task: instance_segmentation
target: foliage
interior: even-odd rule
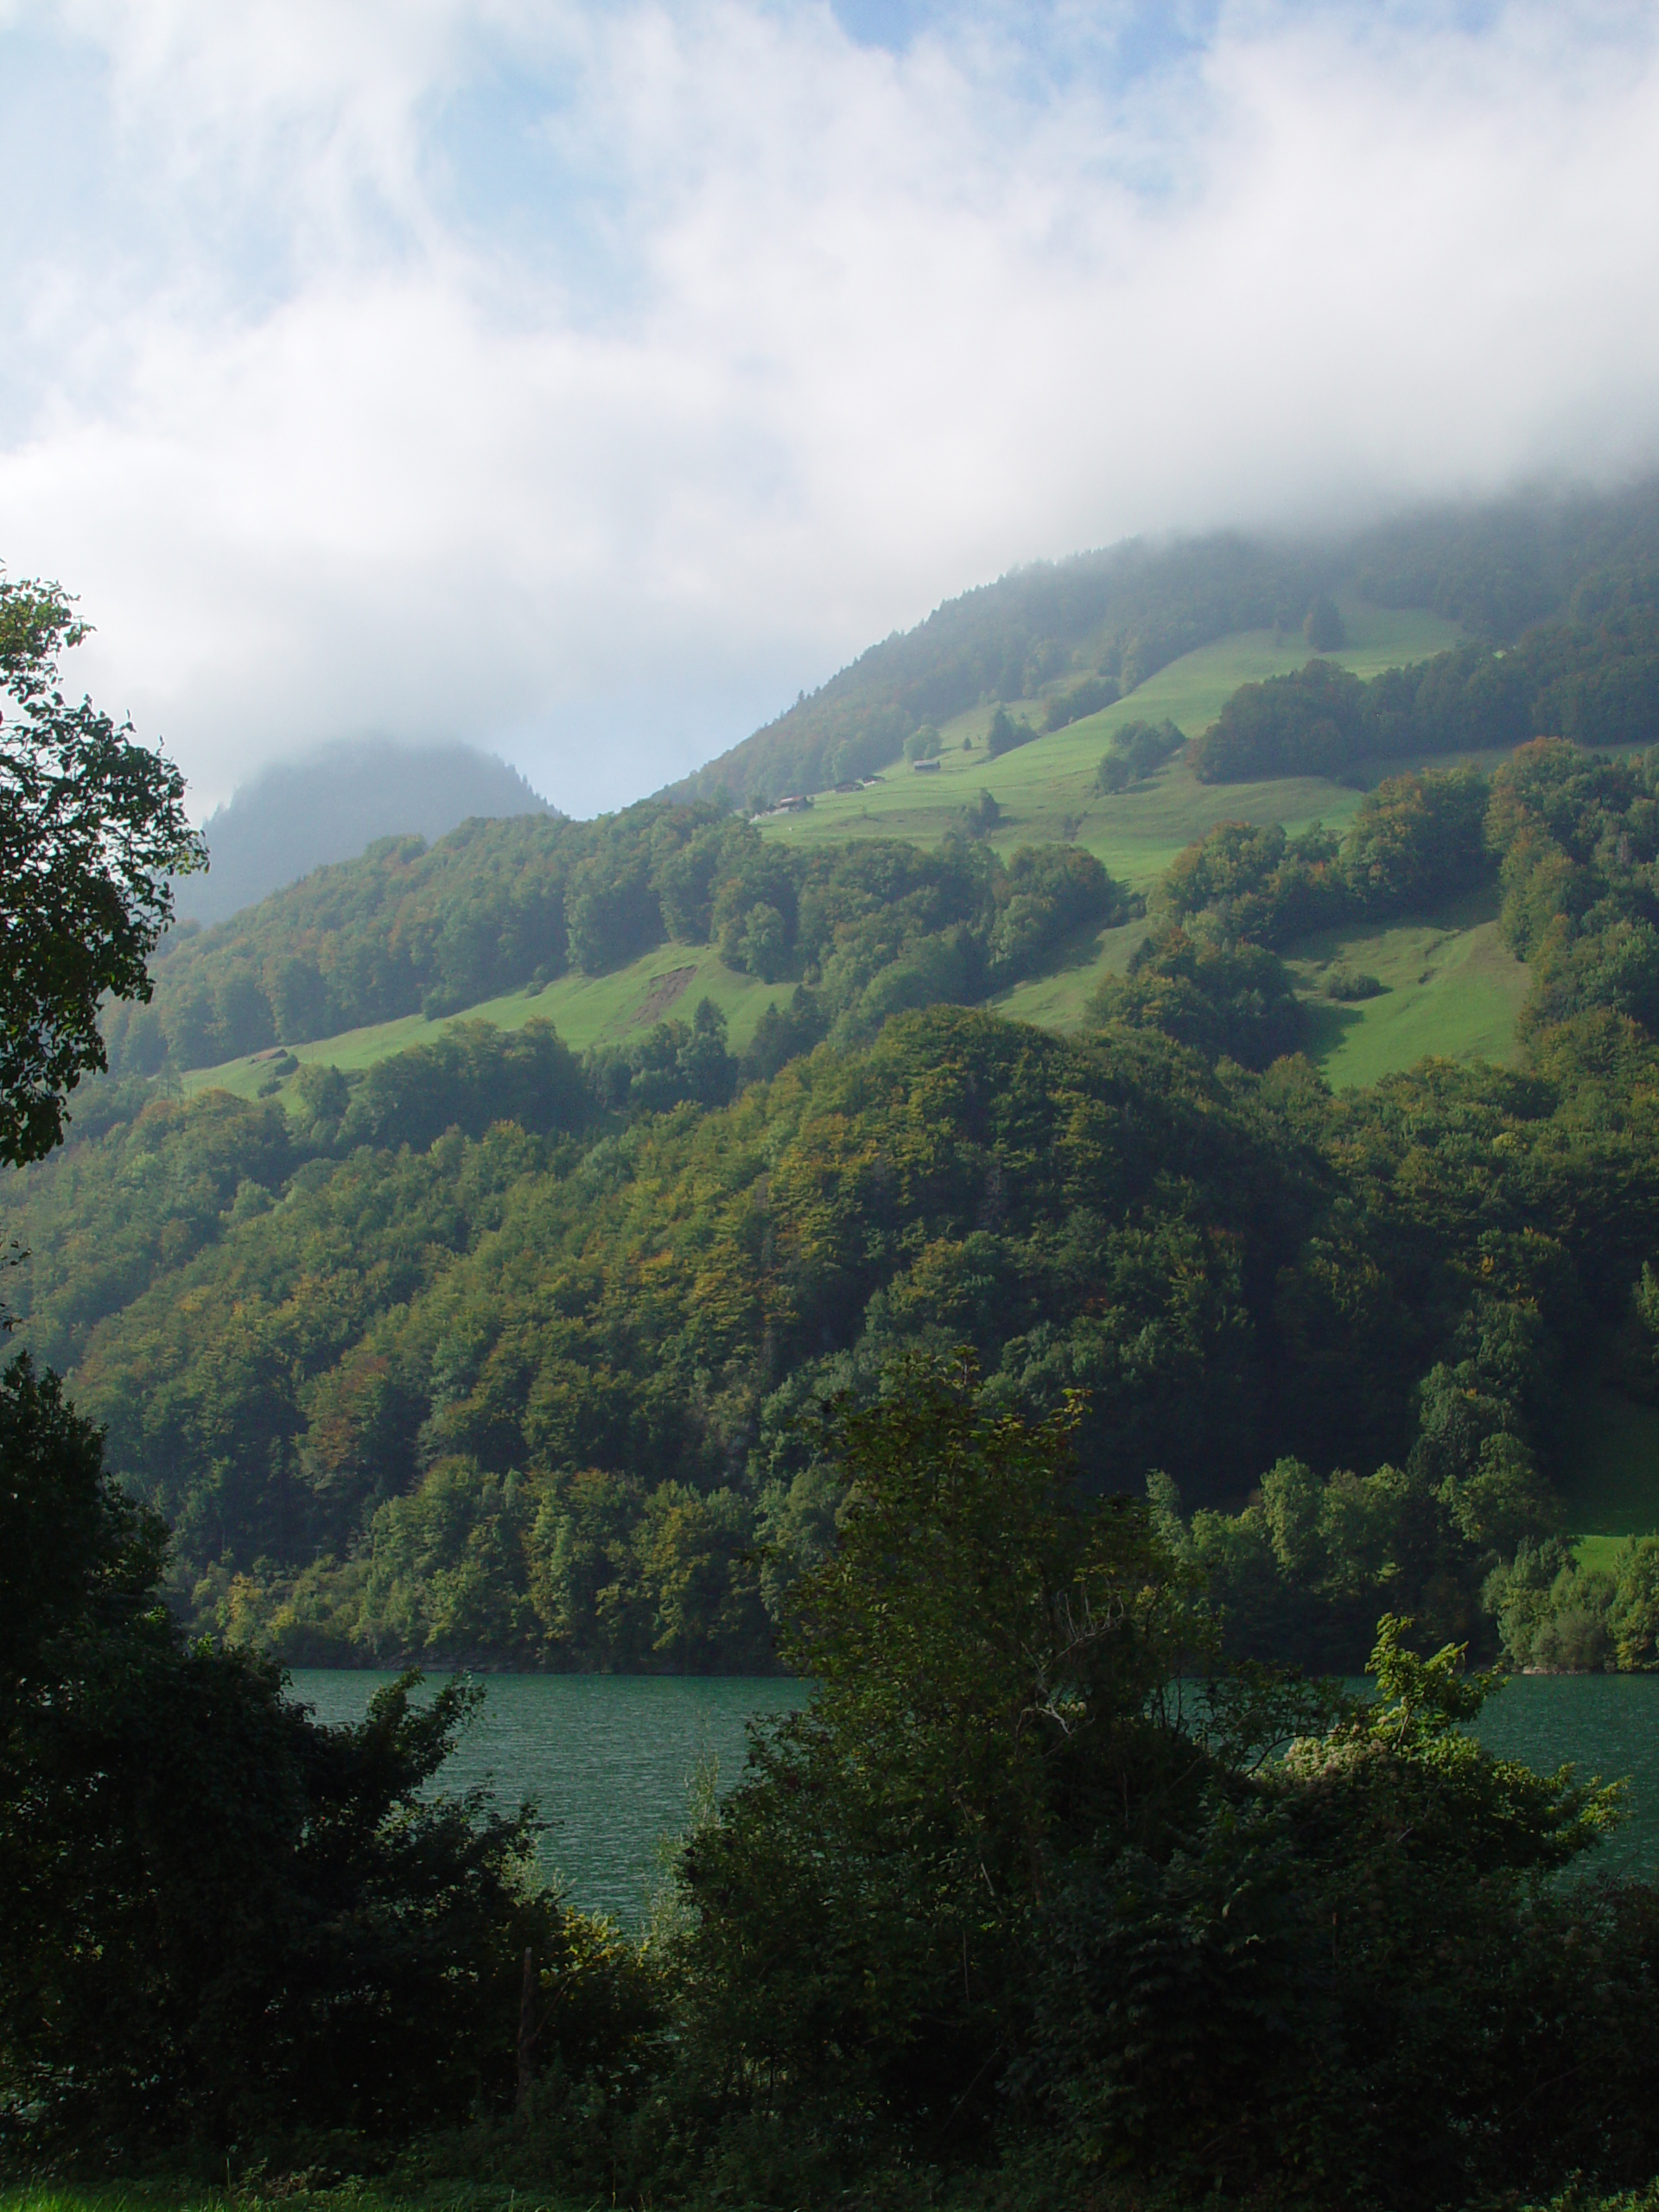
[[[479,1139],[496,1122],[509,1122],[536,1135],[580,1128],[593,1115],[593,1095],[579,1063],[557,1038],[550,1021],[534,1019],[519,1030],[505,1033],[480,1022],[459,1023],[430,1045],[419,1046],[376,1063],[366,1071],[341,1118],[337,1142],[345,1149],[363,1142],[379,1149],[410,1148],[423,1152],[449,1128]]]
[[[1179,1591],[1170,1586],[1147,1519],[1125,1500],[1084,1509],[1070,1481],[1071,1411],[1035,1427],[980,1413],[968,1370],[910,1369],[870,1408],[842,1411],[830,1447],[849,1487],[840,1546],[795,1592],[788,1656],[817,1684],[811,1706],[758,1741],[740,1785],[683,1852],[678,1880],[691,1916],[677,1959],[695,2063],[715,2081],[856,2115],[867,2140],[897,2125],[939,2148],[985,2140],[1031,1999],[1032,1924],[1070,1847],[1106,1817],[1155,1848],[1191,1783],[1191,1749],[1155,1702],[1190,1642]]]
[[[880,769],[899,758],[905,735],[923,722],[938,724],[983,702],[1030,699],[1046,684],[1069,721],[1071,699],[1096,682],[1125,695],[1179,656],[1238,631],[1300,628],[1308,610],[1346,577],[1376,604],[1431,609],[1462,623],[1473,637],[1504,644],[1565,606],[1583,621],[1652,570],[1659,553],[1659,504],[1647,484],[1627,493],[1564,500],[1534,497],[1425,511],[1360,531],[1348,541],[1273,544],[1224,535],[1155,545],[1135,542],[1060,563],[1033,564],[940,607],[917,629],[887,639],[681,785],[676,796],[742,798],[811,791]],[[1583,734],[1601,741],[1614,736],[1587,721]]]
[[[1120,685],[1113,677],[1096,672],[1051,696],[1045,707],[1043,717],[1044,731],[1053,732],[1101,711],[1116,702],[1121,696]]]
[[[1659,799],[1653,766],[1638,760],[1616,760],[1554,741],[1525,746],[1493,779],[1488,835],[1502,855],[1503,931],[1511,946],[1533,969],[1534,982],[1521,1027],[1529,1036],[1576,1014],[1602,1008],[1632,1018],[1650,1031],[1659,1023],[1659,907],[1651,880],[1652,861],[1659,852]]]
[[[1616,1817],[1616,1792],[1493,1759],[1464,1729],[1492,1684],[1464,1677],[1455,1648],[1421,1658],[1386,1617],[1371,1656],[1379,1702],[1350,1707],[1255,1672],[1215,1675],[1196,1695],[1176,1682],[1205,1649],[1192,1581],[1161,1544],[1156,1514],[1078,1496],[1067,1467],[1067,1414],[1041,1426],[989,1418],[974,1403],[971,1371],[936,1365],[892,1377],[889,1395],[832,1416],[831,1446],[848,1481],[842,1546],[794,1594],[789,1650],[817,1686],[810,1706],[755,1738],[745,1777],[681,1853],[680,2063],[669,2089],[707,2161],[741,2141],[759,2201],[826,2195],[884,2156],[983,2164],[998,2142],[1043,2163],[1057,2202],[1113,2176],[1194,2196],[1273,2185],[1310,2204],[1427,2207],[1586,2177],[1639,2178],[1659,2150],[1649,2114],[1652,2052],[1627,2026],[1649,2016],[1658,1929],[1651,1892],[1552,1891],[1544,1878],[1581,1855]]]
[[[1568,1374],[1624,1335],[1643,1264],[1659,1248],[1655,1046],[1611,1015],[1543,1032],[1534,1075],[1437,1066],[1332,1101],[1302,1063],[1217,1075],[1156,1028],[1178,1025],[1231,1062],[1270,1060],[1294,1008],[1268,953],[1211,936],[1202,915],[1139,965],[1103,1029],[1073,1043],[947,1007],[891,1022],[874,1047],[792,1058],[723,1108],[695,1103],[543,1135],[490,1120],[494,1061],[477,1039],[478,1100],[423,1151],[358,1144],[348,1129],[363,1094],[316,1070],[312,1120],[210,1094],[188,1106],[163,1100],[31,1172],[18,1228],[35,1253],[20,1301],[29,1344],[75,1370],[77,1392],[110,1430],[111,1461],[175,1525],[179,1599],[203,1624],[303,1657],[506,1656],[535,1666],[763,1667],[789,1574],[817,1554],[837,1499],[799,1424],[823,1390],[868,1388],[885,1360],[907,1347],[971,1340],[995,1402],[1042,1411],[1069,1385],[1095,1392],[1077,1446],[1092,1482],[1135,1492],[1162,1467],[1196,1511],[1240,1522],[1216,1567],[1236,1643],[1262,1655],[1363,1658],[1366,1605],[1408,1602],[1448,1636],[1486,1638],[1478,1592],[1497,1563],[1561,1527],[1548,1478],[1560,1462]],[[1392,1497],[1377,1470],[1398,1467],[1434,1533],[1421,1554],[1380,1535],[1374,1571],[1337,1562],[1305,1588],[1251,1529],[1249,1491],[1284,1458]],[[803,987],[772,1046],[785,1053],[824,1026],[819,993]],[[757,1542],[775,1549],[757,1582],[741,1561]],[[1420,1556],[1402,1591],[1382,1570]]]
[[[1385,1618],[1372,1660],[1381,1696],[1249,1777],[1217,1774],[1201,1818],[1164,1853],[1122,1849],[1103,1836],[1057,1900],[1036,2044],[1051,2104],[1085,2171],[1116,2169],[1218,2191],[1275,2188],[1294,2201],[1334,2206],[1426,2206],[1490,2200],[1488,2192],[1557,2187],[1573,2172],[1624,2182],[1646,2174],[1656,2150],[1630,2101],[1643,2102],[1646,2059],[1630,2060],[1624,2008],[1646,2012],[1655,1929],[1651,1892],[1553,1891],[1539,1878],[1581,1853],[1613,1818],[1613,1794],[1495,1761],[1460,1729],[1491,1686],[1460,1678],[1454,1648],[1424,1661],[1403,1647],[1401,1624]]]
[[[996,855],[962,836],[931,855],[880,842],[796,853],[709,809],[647,807],[601,825],[476,824],[423,888],[448,942],[466,883],[480,924],[562,846],[587,931],[631,931],[627,904],[792,988],[736,1057],[710,1004],[575,1065],[545,1029],[508,1039],[475,1025],[352,1083],[322,1065],[294,1077],[291,1112],[153,1098],[129,1075],[89,1102],[88,1139],[29,1177],[17,1225],[38,1256],[24,1298],[30,1344],[77,1372],[124,1476],[175,1520],[177,1601],[206,1627],[306,1658],[507,1655],[532,1666],[766,1667],[791,1575],[823,1554],[840,1500],[801,1418],[827,1389],[867,1392],[895,1351],[971,1340],[993,1404],[1042,1414],[1073,1385],[1096,1393],[1077,1445],[1091,1482],[1136,1493],[1161,1468],[1187,1497],[1179,1538],[1210,1571],[1232,1649],[1354,1667],[1379,1606],[1407,1603],[1440,1634],[1497,1648],[1496,1575],[1558,1535],[1566,1376],[1600,1360],[1638,1393],[1658,1370],[1639,1286],[1656,1250],[1651,1003],[1640,984],[1656,842],[1649,772],[1555,742],[1526,747],[1491,782],[1464,768],[1391,777],[1364,798],[1347,836],[1224,823],[1179,855],[1154,892],[1147,942],[1094,1002],[1092,1036],[1070,1045],[943,1011],[1039,969],[1134,904],[1075,846]],[[1501,868],[1506,934],[1534,965],[1530,1076],[1433,1067],[1336,1102],[1294,1058],[1302,1011],[1276,950],[1324,925],[1413,912],[1476,887]],[[1268,1509],[1294,1464],[1314,1536],[1292,1542]],[[385,917],[329,957],[365,976],[392,938]],[[371,856],[360,880],[411,865],[409,851]],[[1624,587],[1580,616],[1611,621],[1631,598]],[[271,905],[292,922],[318,885]]]
[[[86,701],[73,707],[59,689],[57,656],[88,633],[57,585],[0,581],[0,1161],[15,1164],[42,1158],[60,1139],[67,1096],[85,1073],[108,1065],[97,1014],[105,995],[143,1001],[151,995],[146,962],[168,924],[173,900],[168,877],[204,865],[205,853],[185,814],[183,779],[174,766]]]
[[[974,799],[962,810],[962,823],[968,835],[973,837],[986,837],[997,825],[1003,816],[1001,805],[988,791],[982,787]]]
[[[1519,1546],[1513,1559],[1495,1571],[1484,1596],[1497,1619],[1505,1661],[1519,1669],[1555,1673],[1659,1670],[1659,1536],[1633,1537],[1618,1551],[1612,1567],[1580,1563],[1560,1540]]]
[[[1106,976],[1090,999],[1085,1019],[1097,1027],[1116,1022],[1156,1029],[1213,1063],[1224,1058],[1256,1070],[1298,1049],[1302,1035],[1303,1013],[1287,970],[1274,954],[1251,944],[1220,944],[1174,926],[1141,942],[1124,977]]]
[[[1476,887],[1489,879],[1491,864],[1486,844],[1488,781],[1475,770],[1454,769],[1410,772],[1385,779],[1362,802],[1346,837],[1340,842],[1319,825],[1291,837],[1281,825],[1223,823],[1183,850],[1167,869],[1148,900],[1154,913],[1187,926],[1198,916],[1224,938],[1278,948],[1345,921],[1420,911]]]
[[[1291,607],[1304,607],[1330,561],[1325,548],[1278,548],[1220,535],[1158,548],[1133,543],[1052,564],[1035,563],[940,607],[918,628],[878,644],[812,694],[688,779],[675,796],[743,798],[811,791],[874,772],[899,759],[906,737],[919,725],[938,725],[984,701],[1014,702],[1055,685],[1042,720],[1050,729],[1099,709],[1183,653],[1238,630],[1266,626]]]
[[[1341,1003],[1361,1001],[1382,995],[1387,988],[1376,976],[1344,963],[1333,969],[1325,979],[1324,991],[1326,997]]]
[[[1659,602],[1653,588],[1656,568],[1619,587],[1580,597],[1578,619],[1531,630],[1509,651],[1467,642],[1412,668],[1389,671],[1367,683],[1318,657],[1294,673],[1240,687],[1194,749],[1199,780],[1221,783],[1287,774],[1338,775],[1372,758],[1513,746],[1537,734],[1555,734],[1577,741],[1620,744],[1649,739],[1659,719]]]
[[[1312,604],[1303,622],[1303,633],[1306,642],[1317,655],[1338,651],[1347,643],[1345,628],[1338,607],[1328,594],[1321,594]]]
[[[1427,607],[1481,636],[1505,643],[1564,606],[1586,612],[1615,579],[1649,569],[1659,552],[1659,499],[1649,482],[1609,497],[1581,494],[1541,499],[1515,495],[1483,506],[1406,515],[1370,531],[1357,550],[1356,576],[1361,594],[1383,607]]]
[[[987,758],[994,760],[1034,740],[1039,734],[1028,721],[1010,716],[1005,706],[999,705],[993,716],[987,733]]]
[[[1185,734],[1170,720],[1155,726],[1141,719],[1122,723],[1112,734],[1108,751],[1103,754],[1096,770],[1096,787],[1104,793],[1121,791],[1150,775],[1161,764],[1186,743]]]
[[[0,1611],[9,1625],[8,1694],[0,1730],[0,2120],[13,2147],[67,2148],[92,2161],[125,2161],[156,2146],[219,2147],[346,2128],[372,2142],[504,2099],[512,2088],[521,1953],[594,1982],[616,1979],[580,1923],[524,1883],[535,1823],[426,1793],[474,1698],[454,1685],[417,1708],[412,1676],[377,1694],[360,1727],[321,1728],[284,1697],[280,1671],[250,1655],[187,1643],[157,1599],[157,1529],[105,1478],[97,1433],[20,1358],[0,1376],[0,1441],[10,1540],[0,1554]],[[629,2005],[575,1999],[590,2050],[573,2036],[572,2061],[606,2060]]]
[[[1076,883],[1084,870],[1095,920],[1118,918],[1132,903],[1089,857],[1064,848],[1001,856],[958,839],[935,855],[884,840],[798,853],[712,810],[650,804],[592,824],[541,817],[466,824],[429,851],[417,839],[385,840],[357,861],[323,870],[213,931],[175,931],[161,949],[154,1007],[114,1013],[106,1023],[115,1065],[127,1073],[200,1065],[424,1010],[435,1017],[575,968],[601,973],[664,941],[717,944],[726,964],[771,982],[804,981],[855,1040],[868,1036],[893,1007],[944,997],[971,1000],[1033,969],[1009,964],[1011,941],[1039,963],[1076,924]],[[1053,924],[995,938],[1010,902],[1036,899],[1052,886],[1064,912]],[[660,1038],[650,1049],[658,1073],[665,1046]]]

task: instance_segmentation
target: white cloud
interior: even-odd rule
[[[11,432],[0,453],[0,547],[13,572],[61,575],[100,626],[84,656],[95,691],[168,740],[208,807],[260,760],[346,731],[458,734],[501,747],[567,807],[619,803],[696,764],[886,630],[1014,563],[1152,527],[1287,518],[1556,469],[1612,474],[1659,454],[1659,62],[1646,10],[1508,9],[1477,33],[1385,8],[1227,10],[1202,47],[1126,86],[1099,62],[1099,16],[1052,16],[1040,54],[1014,43],[1014,16],[940,29],[898,55],[850,42],[822,6],[543,7],[507,0],[73,0],[48,21],[108,121],[103,181],[14,280]]]

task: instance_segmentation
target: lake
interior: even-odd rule
[[[742,1770],[747,1719],[803,1704],[808,1686],[780,1678],[493,1675],[476,1677],[487,1692],[481,1713],[442,1774],[442,1786],[457,1791],[486,1781],[505,1806],[531,1796],[556,1825],[541,1840],[543,1866],[562,1878],[573,1904],[637,1926],[659,1872],[661,1842],[683,1829],[701,1776],[726,1789]],[[1592,1862],[1604,1868],[1659,1880],[1659,1675],[1513,1678],[1489,1704],[1478,1731],[1494,1752],[1548,1771],[1571,1760],[1586,1775],[1629,1779],[1630,1818]],[[293,1693],[329,1723],[359,1720],[373,1691],[395,1675],[354,1670],[295,1669]]]
[[[717,1788],[729,1787],[744,1766],[747,1722],[756,1714],[788,1710],[805,1701],[807,1685],[780,1678],[501,1675],[474,1676],[486,1693],[481,1712],[441,1774],[441,1787],[456,1792],[485,1782],[505,1808],[531,1797],[555,1827],[540,1840],[543,1866],[563,1879],[571,1903],[632,1927],[642,1921],[659,1868],[660,1843],[684,1828],[699,1777],[712,1771]],[[327,1723],[360,1720],[374,1689],[397,1679],[395,1674],[354,1670],[294,1669],[293,1694]]]

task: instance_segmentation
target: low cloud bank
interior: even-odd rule
[[[62,147],[37,122],[2,294],[19,339],[0,382],[0,549],[12,572],[60,575],[99,626],[77,674],[182,760],[205,810],[265,761],[370,728],[500,749],[570,811],[623,803],[717,753],[876,637],[1014,563],[1147,530],[1351,519],[1421,497],[1482,493],[1529,477],[1617,480],[1659,453],[1659,54],[1646,10],[1500,7],[1472,30],[1389,8],[1224,8],[1206,36],[1131,70],[1123,47],[1055,11],[1033,44],[1021,10],[938,16],[897,52],[855,41],[823,6],[522,6],[514,0],[81,0],[58,16],[11,15],[9,105],[73,119]]]

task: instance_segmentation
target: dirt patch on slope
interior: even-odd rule
[[[644,1001],[623,1027],[627,1029],[652,1023],[660,1019],[685,990],[697,971],[695,964],[677,969],[652,979],[651,987]]]

